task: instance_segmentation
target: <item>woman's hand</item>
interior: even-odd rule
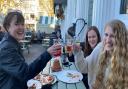
[[[74,44],[73,47],[73,54],[76,54],[81,51],[81,46],[76,44]]]

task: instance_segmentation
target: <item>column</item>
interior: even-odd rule
[[[76,11],[76,20],[80,18],[83,18],[87,23],[88,21],[88,12],[89,4],[89,0],[77,0]],[[77,36],[78,36],[78,35],[80,31],[83,26],[83,24],[84,24],[82,20],[80,21],[81,20],[77,21],[76,26],[76,36]],[[79,39],[77,40],[84,41],[85,37],[85,33],[87,26],[86,24],[85,26],[81,33],[80,33],[79,37],[77,37]]]
[[[76,0],[67,0],[67,6],[65,8],[64,15],[65,13],[65,18],[66,19],[62,20],[61,25],[61,30],[62,38],[65,39],[65,34],[67,33],[67,29],[71,26],[72,26],[72,22],[75,18],[76,14],[75,16],[76,12],[75,14],[76,10],[75,11],[76,7]]]
[[[116,0],[94,0],[93,5],[93,10],[92,21],[92,25],[93,25],[97,26],[100,32],[101,36],[103,36],[104,32],[104,27],[107,22],[113,19],[114,19],[115,13],[115,4]]]

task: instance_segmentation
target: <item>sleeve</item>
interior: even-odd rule
[[[87,68],[88,64],[85,58],[84,59],[84,55],[83,51],[81,51],[79,52],[75,55],[75,63],[80,72],[85,73],[87,73],[88,69],[87,70],[88,66]]]
[[[28,71],[28,66],[24,61],[22,57],[20,56],[16,50],[17,49],[10,48],[12,49],[7,49],[3,50],[1,54],[0,53],[1,64],[0,62],[1,69],[9,75],[17,79],[22,82],[25,80],[25,77]]]
[[[90,55],[88,57],[84,58],[84,53],[82,51],[78,52],[75,56],[75,63],[80,71],[83,73],[88,73],[88,70],[90,73],[90,71],[94,73],[95,73],[96,70],[94,69],[96,69],[98,65],[98,60],[99,62],[98,58],[100,54],[100,52],[102,48],[103,44],[102,46],[102,43],[99,43],[94,49]]]
[[[89,67],[92,67],[93,69],[97,67],[99,62],[99,56],[103,46],[102,43],[99,43],[94,49],[91,54],[87,57],[86,58],[89,64]]]
[[[91,88],[95,80],[98,68],[99,62],[99,56],[103,46],[102,43],[99,43],[94,49],[91,54],[87,57],[86,56],[86,60],[88,64],[87,68],[88,70],[88,82],[90,86],[90,88]]]
[[[30,79],[35,76],[41,71],[44,69],[48,61],[52,58],[50,54],[46,51],[47,52],[42,53],[37,59],[34,59],[36,60],[32,62],[29,66],[29,78],[30,76],[29,80]]]
[[[47,52],[44,53],[33,62],[29,65],[26,63],[25,62],[23,57],[21,57],[21,55],[15,50],[17,49],[8,49],[3,51],[2,50],[2,54],[0,54],[0,59],[2,60],[0,64],[0,65],[3,70],[4,71],[9,74],[9,75],[14,77],[19,80],[19,81],[24,82],[32,78],[36,75],[45,67],[47,63],[51,58],[50,54]]]

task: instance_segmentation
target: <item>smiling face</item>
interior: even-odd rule
[[[24,37],[24,23],[17,23],[17,19],[16,16],[14,17],[13,18],[8,29],[8,31],[10,34],[12,36],[18,41],[22,40]]]
[[[3,24],[4,27],[7,32],[14,38],[18,41],[22,40],[24,37],[24,28],[25,30],[24,22],[24,18],[22,14],[23,13],[17,12],[9,12],[5,18]]]
[[[98,37],[95,31],[93,30],[91,30],[89,31],[87,37],[88,35],[88,39],[89,45],[92,47],[90,48],[94,48],[98,42]]]
[[[105,33],[104,37],[103,41],[104,39],[104,49],[107,51],[111,51],[114,47],[115,42],[115,38],[114,33],[111,27],[109,26],[108,25],[105,29]]]

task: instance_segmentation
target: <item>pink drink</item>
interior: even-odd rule
[[[61,56],[61,49],[59,49],[59,51],[58,49],[54,55],[56,57]]]

